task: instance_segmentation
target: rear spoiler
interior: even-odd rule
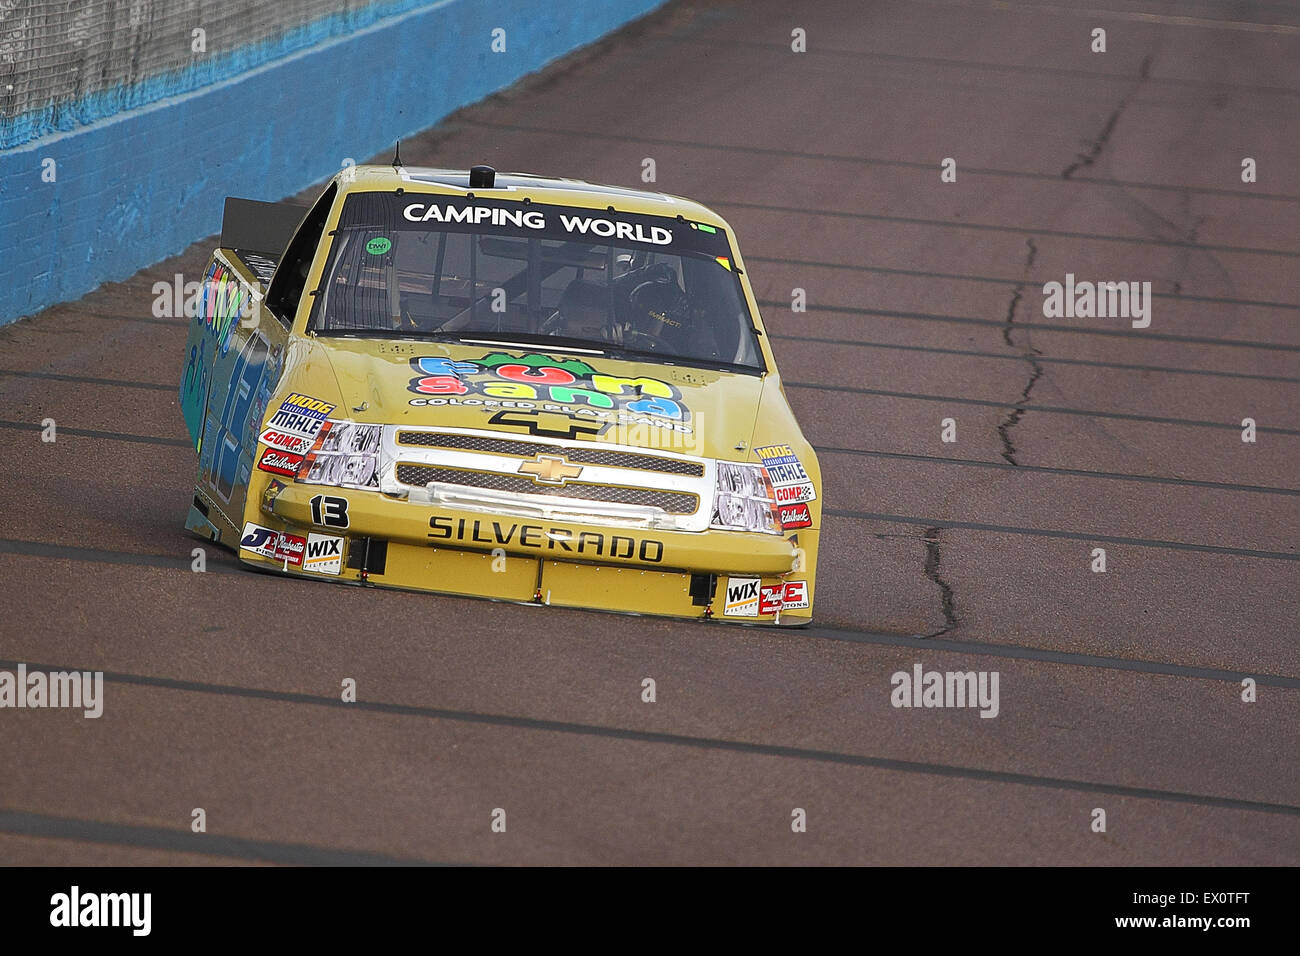
[[[261,254],[277,261],[281,258],[290,240],[310,207],[287,202],[273,203],[227,196],[225,201],[220,246],[224,248]]]

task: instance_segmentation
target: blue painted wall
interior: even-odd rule
[[[665,0],[441,0],[239,73],[247,54],[227,54],[228,78],[0,153],[0,324],[83,295],[105,281],[119,280],[219,230],[224,198],[230,194],[272,200],[297,192],[333,174],[346,156],[360,161],[569,52],[658,7]],[[506,53],[491,52],[492,29],[506,30]],[[41,180],[46,159],[55,161],[56,182]]]

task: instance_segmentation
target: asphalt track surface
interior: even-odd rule
[[[802,632],[734,628],[317,584],[256,574],[209,547],[207,574],[190,571],[193,540],[182,529],[195,471],[176,400],[186,322],[151,316],[153,282],[200,278],[212,239],[133,278],[0,331],[0,666],[106,671],[105,714],[97,721],[64,711],[0,711],[0,861],[12,863],[416,862],[461,863],[1300,864],[1300,549],[1300,168],[1300,17],[1293,4],[1099,0],[1087,10],[1035,0],[766,3],[679,4],[402,144],[406,162],[519,170],[639,186],[644,157],[655,159],[658,188],[713,204],[736,228],[796,412],[823,462],[826,507],[815,626]],[[1043,282],[1078,279],[1153,282],[1152,323],[1043,317]],[[892,708],[890,674],[923,668],[1000,672],[1000,711]],[[1089,52],[1093,27],[1107,29],[1108,53]],[[357,680],[360,702],[340,703],[343,678]],[[940,442],[940,419],[956,419],[957,443]],[[942,158],[957,159],[957,182],[940,183]],[[1240,181],[1245,156],[1258,160],[1258,183]],[[1094,547],[1107,549],[1107,573],[1089,570]],[[793,28],[807,30],[808,53],[791,52]],[[207,834],[190,832],[194,807],[206,810]],[[1258,421],[1257,443],[1240,440],[1244,417]],[[641,702],[642,678],[657,681],[657,703]],[[807,833],[791,832],[792,809],[807,810]],[[807,290],[808,312],[790,310],[794,287]],[[41,442],[42,419],[57,420],[57,442]],[[1257,702],[1241,701],[1244,676],[1257,681]],[[489,828],[494,808],[507,810],[506,833]],[[1106,810],[1106,832],[1092,832],[1093,808]]]

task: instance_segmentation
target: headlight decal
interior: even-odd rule
[[[711,526],[720,529],[780,534],[782,530],[776,510],[772,485],[762,465],[735,462],[717,461],[716,490]]]
[[[360,424],[349,421],[328,420],[323,425],[310,452],[304,456],[297,472],[296,480],[305,483],[372,489],[377,489],[379,484],[379,456],[382,440],[383,425]]]

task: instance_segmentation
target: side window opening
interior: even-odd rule
[[[288,246],[275,272],[266,297],[266,305],[274,315],[286,324],[291,324],[305,290],[306,280],[337,191],[337,185],[332,182],[307,214]]]

